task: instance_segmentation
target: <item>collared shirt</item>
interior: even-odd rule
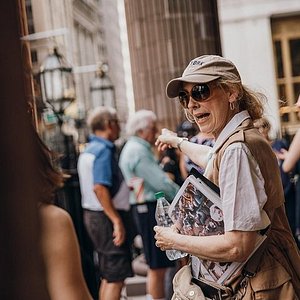
[[[94,135],[91,135],[90,142],[83,153],[80,154],[78,162],[78,171],[82,197],[82,207],[88,209],[98,211],[102,211],[103,209],[94,191],[94,184],[100,184],[105,186],[109,189],[113,204],[116,209],[129,210],[129,190],[123,178],[123,176],[117,162],[115,148],[114,144],[110,141]]]
[[[136,136],[131,136],[122,150],[119,163],[127,183],[133,188],[130,197],[130,203],[132,204],[155,201],[155,193],[159,191],[165,192],[166,197],[170,202],[174,198],[179,188],[175,183],[170,180],[160,167],[153,154],[150,143],[149,143],[143,139]],[[138,188],[136,185],[138,183]]]
[[[264,187],[264,180],[257,162],[254,158],[245,144],[240,142],[229,145],[225,150],[221,161],[219,175],[219,184],[222,202],[222,208],[224,216],[224,223],[225,231],[239,230],[242,231],[255,231],[266,228],[271,223],[263,207],[267,200],[267,196]],[[242,111],[234,116],[228,123],[222,131],[217,139],[215,144],[210,153],[206,173],[212,167],[212,163],[215,156],[216,151],[222,146],[224,142],[242,122],[250,117],[248,111]]]

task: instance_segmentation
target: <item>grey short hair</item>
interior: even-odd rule
[[[115,109],[111,107],[101,106],[99,106],[89,111],[87,120],[87,124],[94,133],[97,130],[105,130],[107,122],[108,121],[117,119],[117,113]]]
[[[126,133],[131,136],[136,135],[139,130],[142,130],[147,128],[152,122],[156,122],[157,118],[154,112],[149,110],[139,110],[128,119],[126,126]]]

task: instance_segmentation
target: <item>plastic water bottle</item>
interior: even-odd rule
[[[166,200],[164,192],[158,192],[154,195],[157,200],[156,210],[155,214],[156,220],[158,226],[168,227],[173,225],[173,223],[170,217],[169,216],[168,212],[170,205],[168,201]],[[167,256],[169,260],[174,260],[182,258],[188,255],[185,253],[179,250],[171,249],[173,250],[166,250],[166,256]]]

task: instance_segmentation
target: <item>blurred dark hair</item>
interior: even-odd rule
[[[196,135],[198,131],[198,128],[192,123],[188,121],[184,121],[178,125],[176,129],[177,135],[181,137],[191,138],[192,137]]]
[[[45,203],[53,203],[54,199],[55,191],[59,188],[63,186],[63,177],[62,173],[59,169],[54,167],[54,163],[58,158],[45,144],[41,139],[38,134],[34,127],[32,125],[32,129],[35,143],[34,146],[36,158],[36,165],[38,178],[36,187],[38,194],[38,198],[40,202]]]

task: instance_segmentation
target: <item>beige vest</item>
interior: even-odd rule
[[[260,169],[265,182],[265,189],[268,199],[264,207],[271,221],[271,226],[268,245],[263,255],[257,274],[250,280],[244,299],[251,299],[262,296],[262,299],[297,299],[296,294],[300,300],[300,254],[292,235],[285,212],[284,203],[284,197],[280,175],[276,157],[271,147],[253,126],[252,121],[248,119],[244,121],[224,143],[217,152],[214,160],[212,173],[207,176],[218,186],[220,161],[226,148],[231,144],[237,142],[245,143],[258,163]],[[272,289],[276,290],[272,297]],[[245,202],[247,199],[247,195],[245,195]]]

